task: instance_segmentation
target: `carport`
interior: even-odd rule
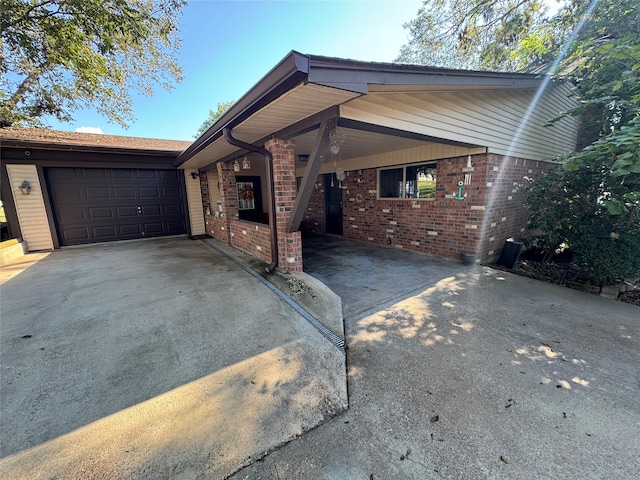
[[[398,300],[463,271],[468,268],[455,261],[391,247],[387,247],[348,239],[338,235],[303,235],[303,249],[304,271],[322,282],[342,298],[344,318],[358,317],[379,308],[383,305]]]

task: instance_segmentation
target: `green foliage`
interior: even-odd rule
[[[198,138],[222,116],[235,102],[233,101],[219,102],[215,111],[210,109],[209,112],[209,116],[202,124],[199,128],[197,132],[194,136],[194,138]]]
[[[125,126],[132,117],[130,90],[136,90],[150,96],[156,83],[169,90],[174,82],[181,80],[181,71],[174,58],[180,43],[177,38],[179,15],[185,0],[0,0],[0,25],[2,52],[0,59],[0,123],[38,125],[44,116],[53,115],[61,121],[72,121],[72,111],[82,107],[94,106],[110,120]]]
[[[589,280],[597,284],[640,274],[640,208],[640,174],[628,171],[628,157],[623,152],[624,161],[620,162],[617,154],[631,138],[637,138],[640,122],[637,118],[630,126],[605,138],[579,153],[569,157],[563,169],[556,169],[540,176],[529,185],[527,205],[532,213],[529,226],[536,235],[534,243],[545,251],[545,260],[549,260],[561,243],[567,243],[575,261]]]
[[[558,159],[565,167],[540,176],[528,188],[528,206],[532,213],[530,226],[536,234],[535,243],[545,251],[547,261],[565,241],[576,260],[594,284],[640,273],[640,117],[640,2],[636,0],[561,0],[561,9],[552,17],[548,18],[540,0],[426,0],[415,20],[405,25],[412,37],[402,49],[398,61],[443,66],[499,70],[546,71],[572,84],[579,106],[550,121],[550,125],[567,115],[581,116],[581,151]]]
[[[521,63],[521,59],[516,57],[512,53],[522,41],[527,39],[531,42],[530,34],[537,31],[544,24],[546,8],[542,0],[426,0],[415,19],[403,25],[410,33],[410,41],[403,46],[396,61],[405,63],[422,64],[451,68],[485,69],[496,70],[513,70]],[[547,58],[555,43],[547,44],[545,48]],[[545,42],[551,40],[547,35]]]

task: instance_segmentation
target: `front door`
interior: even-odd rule
[[[342,235],[343,234],[342,189],[341,189],[335,173],[324,174],[325,184],[326,212],[326,223],[327,233]]]
[[[262,205],[261,180],[259,176],[236,176],[236,182],[238,201],[239,219],[259,223],[264,223],[264,217]]]

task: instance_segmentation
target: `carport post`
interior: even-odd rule
[[[275,201],[275,214],[278,243],[278,255],[279,261],[278,270],[290,273],[301,272],[303,268],[302,261],[302,250],[301,235],[299,231],[291,232],[287,231],[296,197],[295,154],[295,140],[269,139],[265,144],[265,148],[270,151],[273,157],[273,180],[276,194]]]

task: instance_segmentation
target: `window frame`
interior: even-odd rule
[[[437,190],[438,175],[437,174],[437,161],[422,161],[414,163],[389,166],[377,168],[377,183],[376,187],[377,193],[377,199],[380,200],[429,201],[434,201]],[[413,167],[418,167],[423,166],[432,169],[436,171],[436,190],[433,197],[423,198],[407,197],[407,169]],[[397,197],[385,197],[381,196],[381,172],[387,170],[396,170],[401,168],[402,172],[402,189],[401,196]]]

